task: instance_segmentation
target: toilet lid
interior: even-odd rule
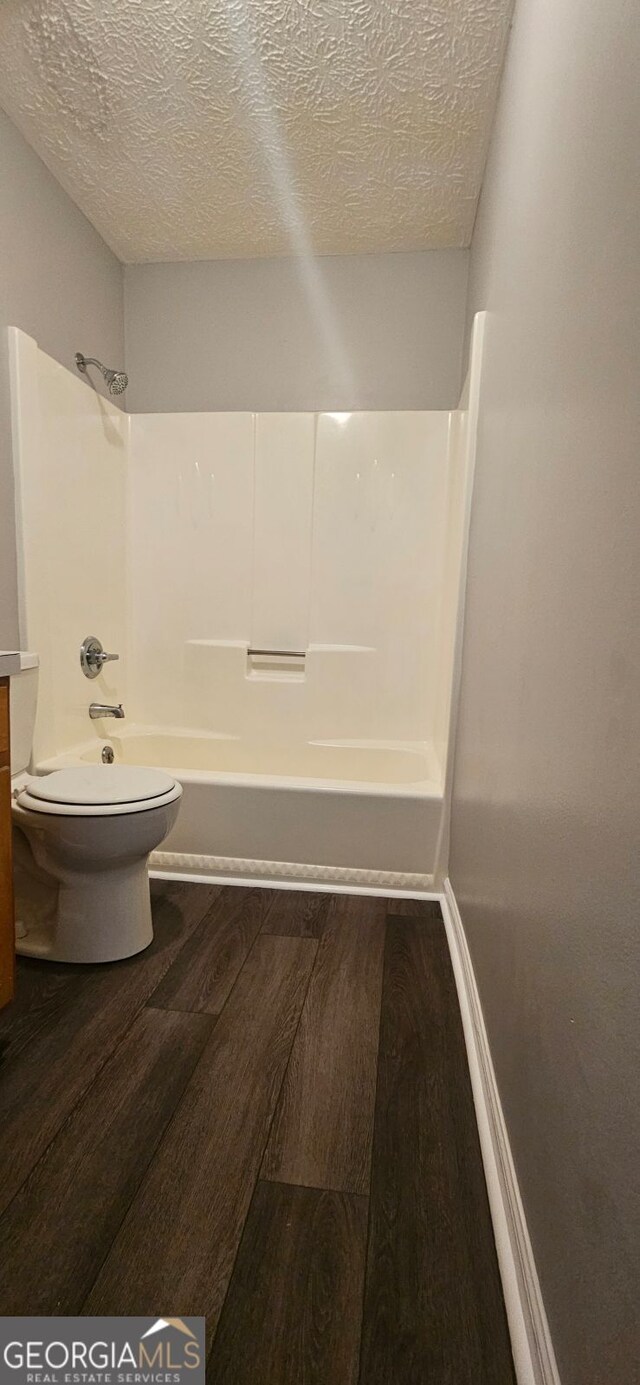
[[[28,787],[29,796],[45,802],[85,806],[103,806],[145,801],[165,795],[175,787],[175,780],[161,770],[120,765],[101,765],[65,769],[32,779]]]

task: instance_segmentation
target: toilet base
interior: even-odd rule
[[[145,800],[137,811],[108,813],[46,812],[29,807],[29,795],[25,791],[13,805],[17,948],[19,954],[64,963],[106,963],[131,957],[148,947],[153,938],[148,865],[149,855],[171,830],[178,812],[181,788],[175,784],[170,798],[147,806]]]
[[[69,882],[50,880],[54,898],[45,903],[39,919],[31,907],[29,921],[20,913],[20,890],[17,890],[16,913],[18,924],[26,928],[24,935],[16,937],[16,952],[21,955],[54,961],[85,964],[111,962],[133,956],[147,948],[153,939],[147,859],[106,873],[75,873]]]

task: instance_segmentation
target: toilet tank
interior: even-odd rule
[[[36,716],[39,660],[37,654],[20,652],[20,672],[11,675],[10,682],[10,755],[12,776],[27,770],[30,764]]]

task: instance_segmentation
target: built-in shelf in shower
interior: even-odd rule
[[[251,678],[276,678],[291,681],[303,681],[305,676],[306,656],[305,651],[286,651],[248,648],[247,653],[247,676]]]

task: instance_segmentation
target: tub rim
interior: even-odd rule
[[[430,777],[398,783],[381,780],[357,780],[265,773],[186,768],[158,763],[154,767],[163,770],[183,784],[215,784],[221,787],[286,791],[334,796],[348,794],[378,798],[390,797],[414,800],[443,800],[445,783]],[[210,732],[140,723],[133,723],[125,729],[119,729],[113,740],[130,740],[135,738],[200,739],[216,742],[239,742],[244,739],[239,735]],[[111,738],[105,734],[77,744],[38,761],[31,772],[38,775],[87,763],[86,754],[99,752],[102,746],[109,743]],[[303,744],[336,748],[397,750],[416,755],[428,755],[432,743],[409,741],[366,741],[343,738],[316,738]]]

